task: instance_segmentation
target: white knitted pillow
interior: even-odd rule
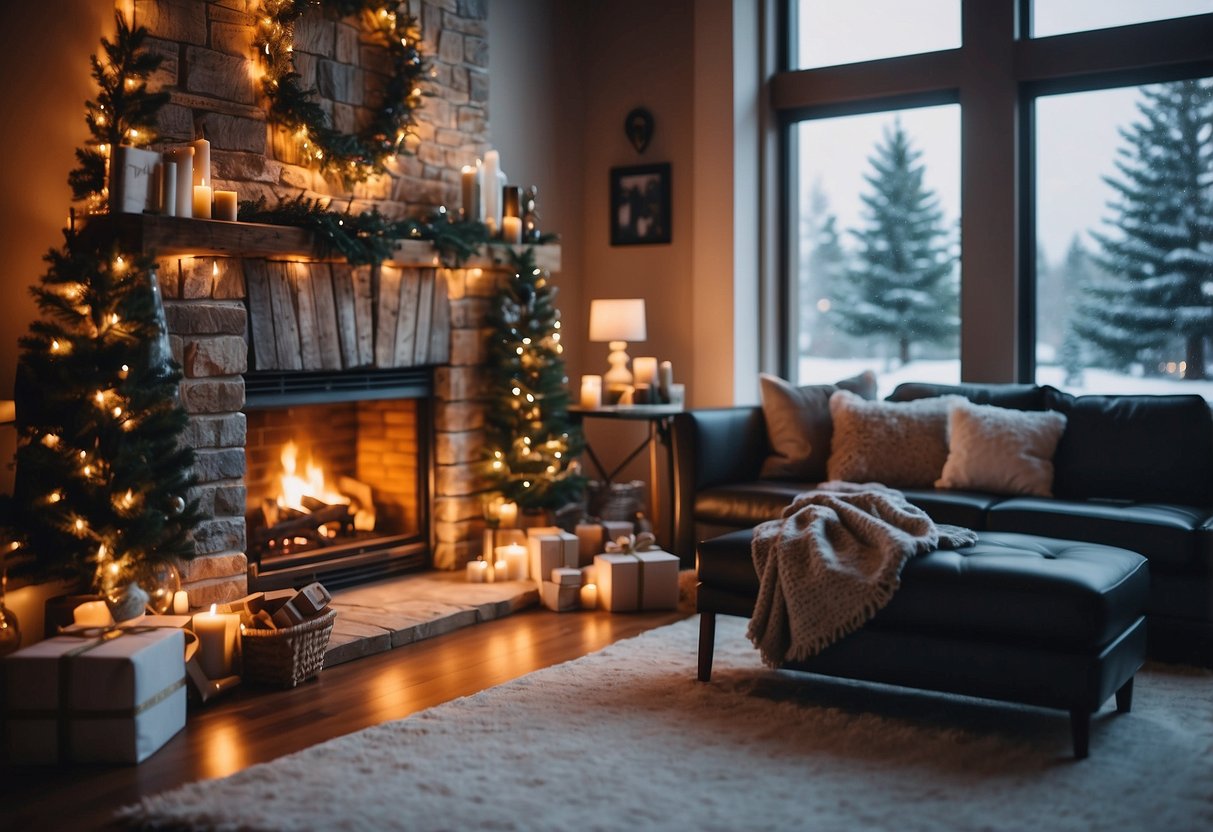
[[[1054,474],[1053,456],[1066,425],[1066,415],[1055,411],[1031,412],[963,402],[953,406],[949,416],[950,438],[949,453],[940,478],[935,484],[937,488],[978,490],[998,494],[1018,494],[1051,497]]]
[[[833,434],[830,456],[827,465],[829,479],[856,482],[878,482],[894,488],[931,488],[940,475],[948,455],[948,409],[953,404],[967,401],[961,396],[945,396],[919,399],[907,402],[866,401],[848,391],[837,391],[830,399]]]

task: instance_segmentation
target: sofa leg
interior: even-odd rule
[[[1132,705],[1134,677],[1132,677],[1115,693],[1116,701],[1116,709],[1118,713],[1130,713]]]
[[[701,613],[698,655],[698,680],[702,682],[710,682],[713,661],[716,624],[716,613],[705,612]]]
[[[1074,755],[1076,759],[1084,759],[1088,757],[1089,751],[1090,723],[1091,717],[1090,711],[1074,709],[1070,711],[1071,730]]]

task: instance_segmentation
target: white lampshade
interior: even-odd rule
[[[647,338],[646,327],[645,301],[642,297],[632,299],[597,299],[591,301],[589,325],[589,340],[595,342],[623,341],[630,342],[643,341]]]

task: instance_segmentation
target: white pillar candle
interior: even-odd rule
[[[673,385],[673,375],[672,362],[667,360],[661,362],[655,379],[657,386],[661,392],[662,398],[668,401],[670,397],[670,392]]]
[[[488,577],[488,562],[483,560],[474,560],[467,563],[467,581],[473,583],[485,583]]]
[[[196,186],[204,186],[211,187],[210,154],[210,143],[205,139],[199,139],[188,144],[194,150],[193,161],[193,173],[192,184]]]
[[[500,505],[498,513],[501,528],[512,528],[516,526],[518,517],[518,507],[516,503],[507,501]]]
[[[505,242],[513,244],[518,244],[522,242],[522,221],[520,217],[504,217],[502,221],[502,237]]]
[[[176,162],[166,160],[161,162],[160,193],[160,209],[162,214],[166,216],[175,216],[177,207],[177,166]]]
[[[502,196],[499,184],[500,160],[498,150],[489,150],[485,155],[484,162],[480,170],[480,184],[483,222],[488,226],[490,236],[496,236],[497,232],[501,225],[501,214]]]
[[[214,219],[232,222],[237,221],[238,205],[238,196],[235,190],[214,190]]]
[[[510,580],[509,573],[508,562],[503,559],[495,560],[494,567],[494,581],[501,582]]]
[[[581,379],[580,404],[583,408],[593,409],[601,406],[602,378],[600,375],[583,375]]]
[[[176,164],[177,168],[176,189],[176,216],[188,218],[192,216],[193,184],[193,158],[194,148],[188,146],[175,148],[164,153],[165,157]]]
[[[198,659],[204,672],[209,679],[217,679],[232,675],[239,634],[240,616],[236,614],[216,613],[216,604],[212,604],[209,612],[201,612],[193,616],[192,627],[198,639],[199,645]]]
[[[633,383],[637,385],[642,384],[654,386],[657,379],[657,357],[641,356],[633,359]]]
[[[478,179],[479,175],[477,167],[469,165],[464,165],[461,172],[461,196],[464,219],[468,221],[477,221],[480,217],[480,196]]]
[[[204,218],[209,219],[212,215],[212,190],[209,186],[199,185],[193,186],[193,196],[192,209],[194,218]]]
[[[188,593],[185,589],[174,592],[172,607],[174,615],[188,615],[190,606],[189,603]]]
[[[84,602],[73,609],[73,620],[75,625],[86,627],[113,627],[114,621],[107,604],[102,600]]]
[[[580,589],[580,604],[583,609],[595,609],[597,606],[597,586],[593,583],[589,583],[583,585]]]
[[[518,544],[512,544],[505,546],[501,546],[496,549],[496,557],[498,561],[505,560],[509,580],[526,580],[528,571],[527,562],[528,551],[526,547]]]

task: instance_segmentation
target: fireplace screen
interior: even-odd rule
[[[247,522],[251,580],[258,589],[298,585],[305,579],[321,579],[334,585],[423,565],[426,557],[425,455],[419,427],[423,402],[415,398],[258,408],[247,412]]]

